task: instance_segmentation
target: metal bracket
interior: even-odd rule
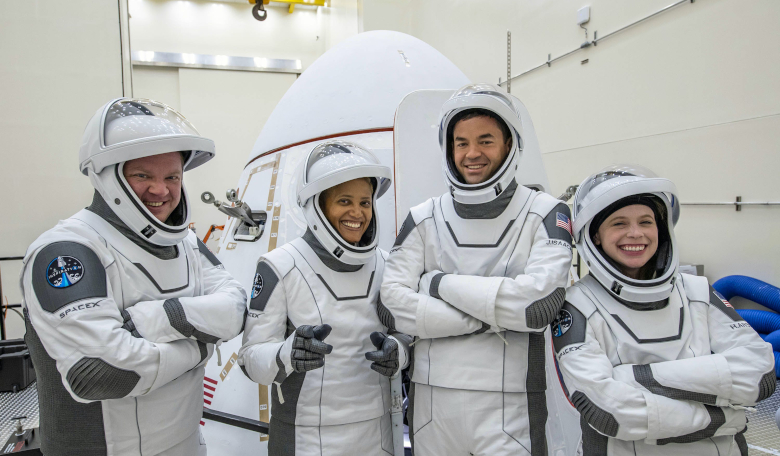
[[[244,241],[253,242],[259,239],[263,233],[267,218],[267,212],[263,210],[255,211],[245,202],[240,201],[238,197],[235,189],[229,189],[226,193],[226,198],[234,205],[229,205],[216,199],[212,193],[207,191],[201,195],[201,200],[205,203],[214,205],[221,212],[240,221],[234,232],[234,239],[237,241]]]

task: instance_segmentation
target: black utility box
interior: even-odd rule
[[[33,366],[29,351],[23,339],[13,339],[11,340],[0,341],[0,392],[18,392],[25,388],[37,378]]]

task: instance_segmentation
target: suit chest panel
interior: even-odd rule
[[[603,340],[603,345],[613,363],[622,364],[643,364],[694,357],[710,353],[699,353],[702,344],[694,331],[690,305],[681,287],[676,286],[665,307],[657,310],[640,311],[631,309],[614,299],[588,275],[586,294],[589,294],[605,324],[602,328],[609,334],[602,332],[599,337]]]
[[[85,223],[99,234],[105,241],[114,262],[108,269],[115,301],[124,308],[132,306],[137,302],[196,296],[201,294],[199,275],[200,271],[199,257],[186,239],[176,244],[177,257],[169,260],[162,260],[144,250],[99,216],[87,210],[83,210],[72,217]]]
[[[527,262],[532,236],[526,236],[525,223],[532,202],[536,194],[528,189],[521,187],[503,213],[494,219],[462,219],[455,212],[451,196],[443,195],[434,206],[434,219],[438,250],[434,256],[438,260],[437,269],[449,273],[484,276],[510,276],[522,273]]]
[[[115,249],[112,249],[115,257],[115,267],[117,268],[118,284],[112,281],[114,292],[116,301],[123,303],[124,308],[141,301],[162,300],[175,298],[196,296],[200,294],[199,287],[200,281],[196,279],[196,269],[194,252],[189,252],[179,244],[179,257],[169,260],[161,260],[151,255],[144,261],[140,261],[136,258],[132,259]]]
[[[372,331],[384,331],[376,312],[376,305],[379,295],[383,268],[383,264],[377,264],[382,258],[378,255],[356,272],[336,272],[321,263],[314,252],[309,249],[305,242],[298,243],[293,241],[290,246],[285,248],[295,259],[296,268],[303,281],[285,281],[287,297],[288,316],[295,327],[304,324],[328,324],[333,328],[328,340],[343,341],[349,344],[357,343],[358,351],[368,347],[365,342]]]

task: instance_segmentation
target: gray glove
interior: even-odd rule
[[[328,324],[318,325],[319,326],[303,325],[299,326],[296,330],[291,353],[291,363],[295,372],[304,372],[323,367],[324,365],[324,355],[332,352],[333,346],[322,342],[330,333],[332,329]]]
[[[377,350],[365,353],[366,360],[372,361],[371,368],[382,375],[389,377],[393,376],[397,371],[399,367],[399,359],[398,344],[395,340],[380,332],[372,332],[370,338]]]

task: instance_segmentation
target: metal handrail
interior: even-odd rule
[[[607,34],[597,39],[597,30],[594,34],[594,39],[591,41],[586,41],[576,48],[572,50],[554,58],[551,58],[551,54],[548,54],[548,60],[540,64],[514,76],[513,76],[503,83],[504,84],[509,84],[511,80],[518,78],[545,66],[551,66],[552,63],[568,56],[592,45],[596,46],[601,41],[642,22],[686,2],[692,3],[696,0],[679,0],[644,17]],[[502,84],[500,81],[498,85]]]
[[[268,435],[269,431],[269,424],[267,423],[219,411],[218,411],[205,407],[203,409],[203,418],[213,421],[256,432],[263,434]]]

